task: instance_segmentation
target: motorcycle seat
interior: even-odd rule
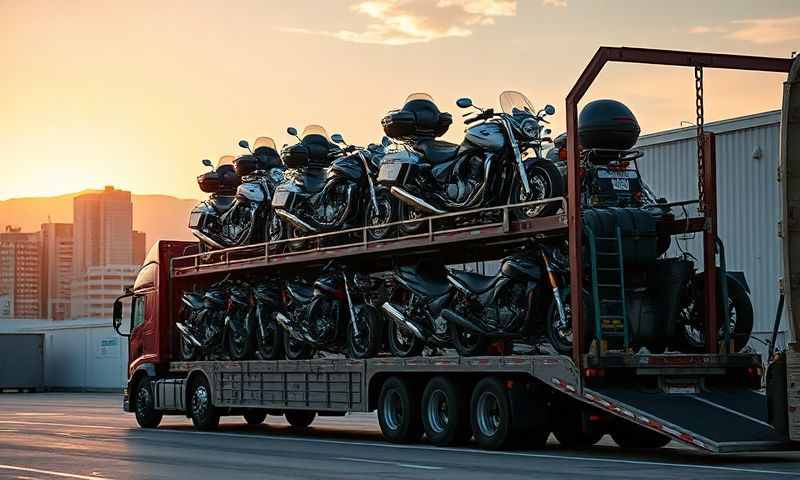
[[[493,287],[496,282],[496,276],[487,276],[460,270],[451,270],[450,275],[472,292],[476,294],[484,293]]]
[[[310,194],[321,192],[325,184],[325,172],[320,169],[310,169],[303,172],[296,181],[297,184],[302,187],[304,191]]]
[[[437,297],[445,294],[449,291],[450,287],[449,283],[444,275],[437,275],[423,271],[414,267],[401,267],[397,269],[396,274],[406,282],[408,286],[423,295]]]
[[[204,308],[203,297],[200,293],[188,292],[183,294],[184,300],[190,305],[192,309],[197,310]]]
[[[423,155],[428,162],[434,165],[452,160],[457,156],[460,146],[460,145],[440,140],[430,139],[426,139],[416,142],[415,149]]]
[[[211,203],[215,210],[220,214],[227,212],[233,205],[235,200],[235,196],[229,196],[216,196],[211,199]]]

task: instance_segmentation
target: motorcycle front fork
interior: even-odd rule
[[[553,302],[555,303],[558,315],[559,327],[562,328],[568,328],[566,314],[563,300],[561,296],[559,284],[558,280],[558,276],[552,267],[546,254],[542,251],[542,256],[547,274],[548,282],[551,288],[553,296]]]

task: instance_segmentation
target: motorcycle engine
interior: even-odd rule
[[[527,304],[526,286],[521,283],[515,282],[503,290],[497,298],[495,303],[485,308],[485,318],[484,322],[491,330],[499,332],[516,332],[524,321]]]
[[[337,327],[339,319],[339,310],[334,302],[321,297],[316,297],[309,306],[305,319],[308,323],[308,327],[311,334],[314,339],[319,342],[329,342],[335,339],[337,332]]]

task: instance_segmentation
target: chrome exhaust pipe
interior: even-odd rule
[[[446,320],[467,329],[477,333],[483,334],[487,334],[487,332],[477,325],[451,310],[445,308],[442,312],[442,316]]]
[[[291,320],[282,313],[278,311],[275,316],[276,321],[296,340],[301,341],[305,341],[305,338],[294,329],[291,325]]]
[[[203,347],[202,343],[197,340],[189,331],[187,326],[180,322],[176,322],[176,326],[183,336],[184,335],[193,344],[197,347]]]
[[[223,249],[227,247],[218,242],[214,240],[209,236],[198,230],[193,230],[192,233],[202,242],[212,246],[218,249]]]
[[[443,214],[447,212],[436,207],[426,201],[415,196],[400,187],[392,186],[390,189],[390,193],[401,201],[402,201],[413,206],[417,209],[432,214]]]
[[[391,304],[389,302],[385,302],[381,307],[382,311],[404,331],[413,335],[422,340],[426,339],[418,327],[409,321],[402,312],[401,312]]]
[[[281,218],[290,223],[301,230],[311,233],[315,233],[318,231],[309,224],[293,214],[285,210],[280,209],[276,209],[275,212]]]

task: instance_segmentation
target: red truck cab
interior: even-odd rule
[[[193,242],[159,240],[151,247],[137,276],[134,285],[115,301],[113,312],[113,326],[120,335],[129,336],[128,365],[128,386],[125,390],[124,400],[125,410],[130,412],[127,393],[142,375],[154,376],[166,370],[172,358],[171,309],[172,295],[169,275],[171,258],[182,255],[189,249],[197,245]],[[123,320],[123,300],[131,298],[130,317]]]

